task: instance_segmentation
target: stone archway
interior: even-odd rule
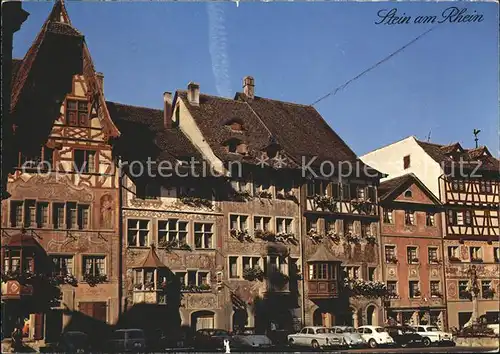
[[[191,316],[191,325],[192,329],[196,331],[200,329],[209,328],[215,328],[215,313],[211,311],[208,311],[204,310],[202,311],[197,311],[192,313]]]
[[[336,321],[335,315],[330,312],[324,310],[320,308],[319,308],[314,311],[313,316],[313,325],[316,326],[333,327],[336,323],[335,319]]]
[[[371,304],[367,306],[366,311],[366,317],[367,325],[379,325],[378,310],[376,306],[372,304]]]

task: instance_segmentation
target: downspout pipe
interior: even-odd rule
[[[118,223],[119,231],[119,240],[118,275],[119,273],[118,282],[118,295],[119,311],[118,318],[120,319],[124,311],[123,305],[123,280],[124,276],[123,271],[123,244],[124,240],[123,221],[123,180],[122,161],[122,157],[118,155],[118,164],[117,168],[118,174],[118,189],[119,211],[119,218]]]
[[[303,202],[303,196],[304,184],[300,182],[298,191],[299,193],[298,199],[299,219],[299,225],[300,235],[299,239],[300,245],[300,255],[301,259],[302,279],[301,283],[302,291],[302,303],[301,305],[302,327],[305,327],[305,307],[306,303],[305,296],[306,296],[305,289],[305,274],[306,270],[305,263],[305,256],[304,241],[302,236],[303,232],[303,212],[302,208]]]

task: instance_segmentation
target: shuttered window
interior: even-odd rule
[[[107,318],[107,306],[106,302],[80,302],[79,305],[79,311],[84,314],[95,319],[99,320],[103,322],[106,322]]]

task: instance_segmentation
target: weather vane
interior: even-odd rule
[[[482,131],[478,129],[474,129],[473,132],[473,133],[475,137],[475,147],[478,148],[478,134]]]

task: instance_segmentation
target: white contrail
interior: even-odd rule
[[[230,98],[231,94],[229,72],[229,63],[227,51],[227,37],[224,16],[223,4],[219,3],[207,3],[207,7],[209,23],[209,50],[212,63],[212,69],[215,79],[216,88],[219,95]]]

